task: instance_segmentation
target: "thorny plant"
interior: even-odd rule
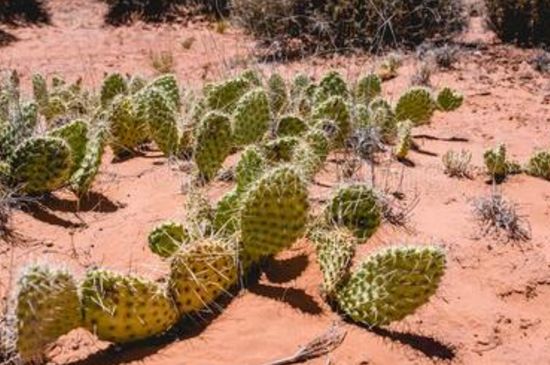
[[[427,87],[431,86],[431,81],[432,69],[429,63],[423,61],[412,76],[411,75],[410,84],[413,86],[427,86]]]
[[[488,197],[477,198],[474,202],[474,214],[480,222],[483,236],[492,232],[498,236],[505,234],[508,240],[517,241],[526,241],[531,239],[531,230],[525,216],[520,215],[517,211],[517,205],[509,201],[503,197],[502,193],[493,188],[492,194]]]

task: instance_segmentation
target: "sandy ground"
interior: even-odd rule
[[[360,247],[359,257],[391,243],[440,244],[448,250],[448,271],[436,296],[416,314],[384,330],[372,331],[350,324],[342,325],[348,333],[342,345],[329,356],[333,365],[432,364],[550,364],[550,182],[521,175],[512,177],[499,187],[516,204],[531,226],[532,238],[529,242],[506,242],[493,236],[483,236],[472,214],[472,201],[492,191],[481,174],[470,180],[451,179],[444,174],[440,156],[449,149],[468,149],[474,156],[474,165],[482,166],[482,150],[505,141],[513,158],[524,162],[534,149],[550,148],[550,77],[534,72],[527,62],[534,53],[499,44],[474,20],[472,29],[464,37],[460,60],[454,70],[437,72],[432,78],[433,86],[450,85],[466,94],[466,104],[457,112],[436,115],[432,125],[417,131],[435,136],[466,138],[466,142],[418,139],[423,152],[410,154],[414,166],[386,162],[377,167],[378,181],[420,199],[406,230],[384,225],[369,243]],[[80,273],[94,264],[158,278],[167,267],[147,251],[146,238],[150,229],[163,219],[183,219],[187,174],[153,152],[144,157],[114,164],[107,154],[93,195],[77,209],[73,196],[57,192],[55,198],[30,212],[15,211],[12,223],[17,239],[13,242],[0,242],[0,295],[6,296],[14,275],[24,263],[45,260],[66,265]],[[205,317],[204,322],[189,322],[188,329],[178,340],[144,344],[130,348],[120,348],[99,342],[83,330],[62,338],[50,352],[51,364],[118,364],[259,365],[289,355],[327,329],[338,318],[319,296],[320,273],[310,246],[304,240],[269,265],[259,282],[235,297],[219,315]],[[96,88],[104,72],[116,70],[153,76],[149,53],[170,50],[176,59],[175,69],[182,83],[192,88],[205,80],[214,80],[254,63],[249,53],[254,44],[232,27],[222,35],[201,24],[110,28],[100,24],[104,5],[84,0],[71,1],[53,0],[50,5],[55,12],[50,26],[4,29],[19,39],[0,50],[0,67],[20,70],[26,89],[31,72],[62,73],[70,79],[82,76],[88,84]],[[285,65],[275,64],[257,65],[264,70],[276,69],[288,75],[299,70],[317,76],[329,68],[337,68],[351,79],[375,66],[376,58],[356,56],[306,60]],[[396,79],[384,84],[384,95],[395,98],[408,83],[416,61],[408,56]],[[324,186],[339,186],[335,164],[330,162],[316,180]],[[214,203],[230,187],[227,183],[217,182],[207,191]],[[314,201],[326,199],[332,189],[315,185],[310,191]],[[189,50],[180,43],[192,37],[196,40]],[[326,356],[307,363],[319,365],[329,363]]]

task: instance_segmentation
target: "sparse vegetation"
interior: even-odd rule
[[[176,61],[175,61],[173,53],[170,51],[160,51],[158,52],[150,51],[148,56],[152,67],[158,74],[166,74],[174,72],[175,65]]]
[[[464,21],[462,1],[435,0],[425,1],[384,1],[322,0],[307,2],[296,0],[273,1],[263,0],[233,0],[232,15],[242,26],[254,35],[265,45],[272,48],[273,53],[283,56],[295,56],[318,51],[326,52],[345,51],[356,48],[376,50],[384,46],[396,47],[416,45],[431,37],[449,38],[463,27]]]
[[[518,241],[530,240],[531,236],[530,228],[525,218],[518,213],[516,205],[504,198],[502,194],[494,190],[490,196],[480,198],[474,201],[474,212],[479,221],[481,222],[483,234],[493,233],[500,236],[504,234],[507,239]]]
[[[471,164],[472,156],[470,152],[466,150],[462,150],[458,152],[450,150],[443,155],[442,160],[444,167],[444,171],[449,177],[466,178],[472,178],[473,173]]]
[[[520,1],[500,0],[485,0],[489,25],[503,41],[517,43],[521,45],[534,46],[543,44],[550,45],[550,2],[547,0],[524,0]]]
[[[2,0],[0,3],[0,23],[9,23],[13,24],[22,23],[49,23],[49,15],[45,8],[45,1],[41,0]]]

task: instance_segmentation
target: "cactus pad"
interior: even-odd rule
[[[114,73],[107,76],[103,81],[100,94],[100,99],[102,107],[107,108],[117,95],[124,94],[128,93],[128,87],[126,79],[119,73]]]
[[[357,184],[345,187],[339,189],[331,200],[326,210],[327,218],[328,222],[334,224],[346,227],[352,231],[357,238],[364,239],[371,237],[376,231],[380,225],[382,216],[378,200],[374,192],[366,186]]]
[[[73,167],[71,171],[72,175],[80,165],[85,155],[87,143],[88,143],[88,124],[82,120],[75,120],[50,132],[51,136],[63,139],[70,146],[73,163]]]
[[[541,151],[532,156],[528,163],[527,167],[527,171],[530,175],[543,178],[550,181],[550,152],[546,151]]]
[[[464,99],[463,95],[458,93],[447,87],[439,92],[437,96],[437,106],[440,110],[447,111],[453,111],[459,108],[462,104]]]
[[[286,107],[288,103],[288,96],[285,81],[280,74],[275,73],[271,75],[268,81],[268,92],[271,109],[274,114],[278,114],[282,112]]]
[[[412,137],[411,133],[412,129],[412,123],[409,121],[398,122],[397,128],[398,132],[398,142],[394,150],[394,155],[399,159],[405,159],[412,145]]]
[[[169,284],[171,294],[181,315],[206,310],[214,303],[215,299],[237,283],[237,275],[236,254],[234,249],[222,241],[207,239],[185,247],[173,256],[171,264],[171,270]]]
[[[148,237],[148,244],[151,251],[155,254],[163,258],[168,258],[178,251],[182,244],[183,244],[189,240],[189,236],[182,224],[177,223],[170,221],[162,223],[154,228],[150,233]]]
[[[261,139],[268,130],[270,122],[270,112],[268,99],[267,95],[263,89],[259,88],[250,91],[239,100],[233,113],[232,130],[236,146],[243,146],[257,142]]]
[[[254,182],[262,175],[266,168],[266,161],[258,148],[254,146],[249,146],[242,154],[240,159],[236,167],[236,180],[237,184],[236,188],[239,193],[247,190],[250,184]]]
[[[250,89],[251,85],[249,80],[242,78],[236,78],[211,86],[205,91],[205,104],[209,110],[215,110],[227,113],[231,113],[234,109],[239,99]]]
[[[145,119],[147,122],[149,134],[158,147],[166,156],[170,156],[176,154],[178,143],[178,134],[175,110],[170,104],[174,102],[159,88],[152,88],[147,91],[145,98],[147,99],[145,110]],[[138,118],[143,121],[143,115]]]
[[[157,283],[131,275],[127,276],[105,270],[89,271],[81,285],[81,304],[85,327],[97,336],[100,340],[118,343],[128,343],[161,334],[170,328],[178,318],[178,314],[174,305],[165,288]]]
[[[40,194],[50,192],[63,186],[68,181],[73,164],[70,147],[65,141],[59,138],[47,137],[39,137],[35,138],[30,138],[18,146],[9,160],[13,180],[15,184],[20,184],[23,191],[29,194]]]
[[[436,104],[432,97],[430,91],[425,88],[419,87],[414,87],[405,92],[399,99],[396,106],[395,111],[396,116],[399,121],[410,120],[416,125],[420,125],[429,123],[436,107]]]
[[[330,120],[334,121],[338,129],[337,134],[335,137],[335,141],[337,145],[343,145],[349,134],[351,129],[351,122],[349,109],[344,99],[338,96],[334,96],[317,106],[312,113],[312,119],[317,121],[320,120]]]
[[[281,166],[268,172],[254,184],[243,198],[241,213],[241,238],[244,250],[255,260],[278,253],[282,250],[291,246],[304,232],[309,210],[307,186],[296,170],[288,166]]]
[[[381,79],[377,75],[373,74],[369,74],[361,78],[358,82],[356,86],[355,93],[355,97],[357,102],[362,104],[367,105],[376,97],[380,95],[382,90],[381,87]]]
[[[208,181],[214,178],[232,149],[233,141],[231,131],[230,121],[228,117],[217,112],[209,112],[200,123],[197,129],[196,142],[193,155],[198,169],[202,178]]]
[[[394,321],[400,320],[416,311],[419,307],[427,302],[437,289],[445,270],[445,253],[438,247],[396,247],[383,250],[371,256],[353,272],[350,278],[342,287],[337,290],[336,299],[341,310],[354,321],[373,326],[386,325]]]
[[[54,270],[46,266],[38,265],[32,265],[26,269],[18,280],[16,297],[17,301],[16,313],[18,334],[17,347],[23,362],[31,362],[36,358],[40,358],[46,346],[55,341],[61,336],[66,334],[81,325],[81,315],[76,283],[71,274],[63,270]]]
[[[299,136],[303,134],[308,128],[306,122],[301,118],[296,116],[288,115],[289,116],[284,116],[279,119],[277,123],[276,128],[275,134],[279,137],[290,136]]]

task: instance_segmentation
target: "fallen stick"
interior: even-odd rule
[[[341,345],[345,337],[347,332],[341,329],[341,327],[335,322],[325,333],[318,337],[317,337],[306,345],[302,347],[292,356],[264,364],[265,365],[289,365],[299,363],[322,356],[332,351]]]

